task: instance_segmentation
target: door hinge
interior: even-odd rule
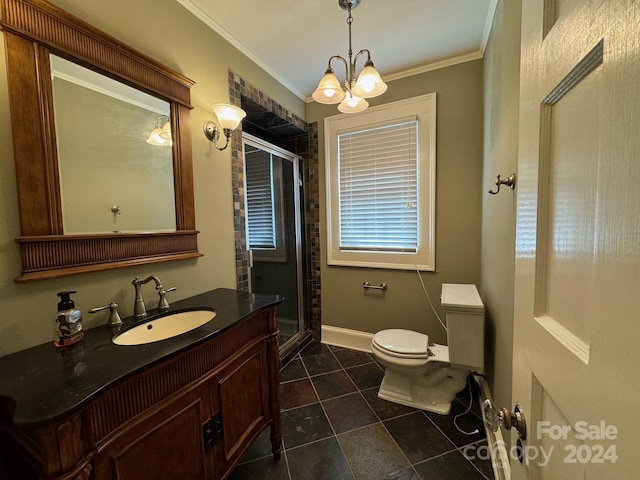
[[[219,412],[211,417],[203,426],[203,437],[204,441],[205,453],[212,449],[215,444],[223,439],[222,420]]]

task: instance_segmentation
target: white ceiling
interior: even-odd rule
[[[176,0],[302,99],[308,100],[325,70],[330,57],[334,55],[348,56],[348,40],[347,11],[339,7],[338,0],[247,0],[240,2],[229,0]],[[482,56],[493,17],[497,0],[362,0],[359,6],[352,10],[352,44],[354,56],[360,49],[368,49],[376,68],[386,81],[475,58]],[[337,76],[342,81],[346,78],[342,62],[333,61],[332,65]],[[361,57],[357,65],[358,73],[366,59]]]

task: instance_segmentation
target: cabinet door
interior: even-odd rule
[[[205,452],[203,436],[203,425],[210,416],[210,401],[207,388],[200,388],[177,397],[169,403],[141,416],[109,440],[107,446],[101,449],[94,461],[96,477],[100,479],[127,480],[151,479],[156,480],[203,480],[213,478],[213,454]]]
[[[218,474],[222,475],[232,463],[236,462],[242,454],[244,449],[271,420],[269,408],[269,394],[267,378],[266,345],[262,343],[253,348],[233,362],[221,372],[216,387],[219,412],[222,425],[222,441],[217,446],[217,465],[219,469]]]

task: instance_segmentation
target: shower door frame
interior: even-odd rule
[[[248,220],[249,222],[247,193],[245,143],[292,163],[293,179],[294,212],[296,272],[298,328],[296,334],[279,346],[281,350],[287,346],[296,342],[298,337],[305,332],[305,307],[303,259],[301,213],[301,195],[302,181],[299,170],[301,157],[264,140],[247,133],[243,131],[242,138],[243,172],[244,203],[246,211],[245,216],[245,236],[247,240],[248,266],[248,292],[253,293],[252,277],[253,263],[253,256],[252,251],[249,247]]]

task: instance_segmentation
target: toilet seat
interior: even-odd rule
[[[428,346],[428,336],[418,332],[401,329],[387,329],[376,333],[373,338],[373,344],[389,356],[400,358],[424,359],[429,357]]]

